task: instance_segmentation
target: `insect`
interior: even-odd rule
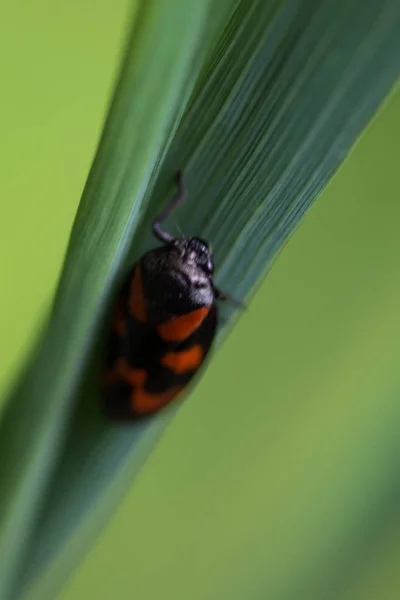
[[[173,237],[160,226],[170,213],[185,199],[187,194],[182,181],[182,173],[177,174],[178,190],[171,202],[153,221],[153,233],[164,245],[145,253],[134,266],[124,284],[116,302],[107,347],[106,366],[103,385],[105,407],[108,417],[125,420],[136,419],[155,413],[179,395],[201,366],[212,345],[218,322],[218,310],[216,301],[230,299],[227,295],[216,287],[213,280],[214,267],[210,244],[198,237]]]

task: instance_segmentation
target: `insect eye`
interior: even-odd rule
[[[209,258],[206,264],[206,268],[207,270],[211,275],[214,271],[214,266],[211,260]]]

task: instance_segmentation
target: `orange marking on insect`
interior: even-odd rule
[[[113,328],[116,333],[120,336],[123,336],[126,332],[126,323],[124,317],[123,318],[122,305],[121,300],[119,300],[113,317]]]
[[[176,397],[181,390],[181,387],[176,386],[162,393],[154,394],[147,392],[142,389],[137,389],[132,392],[131,401],[133,409],[137,414],[145,414],[153,412],[159,409],[167,404]]]
[[[182,341],[189,337],[199,326],[207,315],[211,307],[204,307],[180,316],[173,318],[158,326],[157,329],[160,336],[167,341]]]
[[[197,369],[199,366],[203,358],[203,351],[201,345],[195,344],[192,348],[178,352],[170,352],[164,355],[161,360],[162,364],[178,374],[180,374]]]
[[[147,375],[146,371],[142,369],[131,368],[124,358],[120,358],[116,363],[114,368],[117,375],[122,379],[133,386],[143,387],[147,379]]]
[[[147,318],[147,312],[143,290],[142,285],[140,265],[137,265],[135,271],[130,293],[130,308],[133,315],[138,321],[142,322],[146,322]]]

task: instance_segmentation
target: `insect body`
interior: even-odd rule
[[[210,349],[216,331],[218,316],[216,300],[224,300],[228,297],[214,285],[211,249],[207,242],[197,237],[188,238],[184,237],[175,238],[161,229],[161,223],[186,196],[180,173],[178,177],[179,190],[170,204],[153,222],[153,232],[164,245],[146,253],[133,268],[121,291],[116,304],[107,348],[106,369],[104,380],[104,400],[108,416],[119,419],[135,419],[154,413],[174,399],[187,385],[201,365]]]

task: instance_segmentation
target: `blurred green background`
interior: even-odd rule
[[[400,596],[399,443],[398,439],[400,374],[398,366],[400,339],[399,216],[400,91],[392,96],[279,257],[246,312],[219,351],[194,394],[186,401],[98,542],[60,596],[60,600],[124,598],[194,600],[235,599],[394,599]],[[96,145],[115,75],[130,4],[129,0],[56,3],[46,0],[3,6],[0,21],[0,58],[3,75],[1,125],[2,195],[0,225],[1,278],[0,395],[3,399],[52,299],[72,221]]]

